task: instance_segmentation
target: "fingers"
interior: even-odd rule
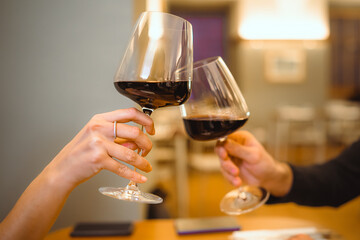
[[[102,114],[95,115],[87,125],[86,130],[87,133],[99,133],[105,136],[110,140],[114,140],[114,134],[118,138],[114,141],[120,144],[122,144],[125,142],[133,142],[129,146],[133,149],[139,148],[143,150],[141,155],[145,156],[149,153],[152,147],[152,143],[147,135],[138,127],[125,124],[125,122],[132,121],[136,121],[141,124],[147,125],[148,129],[147,131],[151,134],[155,133],[154,132],[154,127],[152,119],[145,114],[139,111],[134,108],[124,109]],[[117,121],[117,123],[114,127],[112,120]],[[137,118],[144,119],[142,120],[137,120]],[[134,143],[137,147],[133,147]]]
[[[224,143],[224,147],[229,155],[243,160],[247,162],[253,162],[257,160],[257,153],[254,148],[243,145],[231,139],[226,139],[228,140]]]
[[[223,146],[223,143],[217,142],[215,148],[215,153],[220,157],[218,158],[226,160],[224,159],[228,158],[227,152],[226,151]]]
[[[241,178],[239,176],[230,174],[223,168],[220,169],[223,175],[233,186],[238,187],[242,184]]]
[[[239,171],[237,167],[231,160],[228,156],[225,149],[222,147],[217,147],[216,146],[215,151],[219,157],[221,166],[223,169],[231,175],[235,176],[239,174]]]
[[[227,139],[231,139],[242,145],[245,145],[246,142],[249,137],[250,132],[245,131],[241,130],[243,131],[237,131],[227,136]]]
[[[155,132],[154,123],[152,119],[144,113],[143,113],[135,108],[129,108],[127,109],[121,109],[106,113],[100,114],[101,117],[110,122],[118,121],[119,123],[123,123],[127,122],[132,121],[141,125],[145,127],[147,133],[154,136]]]
[[[221,171],[224,177],[233,185],[237,187],[241,185],[241,180],[239,176],[239,170],[237,166],[235,164],[228,156],[225,149],[222,146],[218,145],[215,149],[215,151],[219,157],[220,161],[221,169]]]
[[[120,176],[135,182],[138,183],[143,183],[147,181],[147,178],[139,173],[133,170],[132,170],[125,165],[109,157],[109,158],[104,161],[103,164],[103,169],[104,169],[108,170]]]
[[[66,145],[53,161],[53,165],[61,169],[65,169],[64,173],[69,182],[76,185],[88,179],[98,173],[102,169],[106,169],[116,174],[139,183],[146,181],[146,178],[140,174],[128,168],[125,163],[129,164],[145,172],[150,172],[152,168],[148,161],[143,158],[152,148],[152,143],[147,135],[138,127],[128,125],[124,122],[133,121],[145,126],[149,134],[154,134],[154,125],[152,119],[134,108],[130,109],[119,110],[107,113],[95,115],[74,138],[70,143]],[[114,122],[117,121],[116,128],[116,134],[118,138],[114,142]],[[133,150],[141,149],[143,153],[141,156]]]
[[[138,149],[138,145],[137,147],[136,143],[130,141],[125,139],[119,138],[118,138],[114,140],[114,142],[130,149],[134,151]]]
[[[148,161],[144,158],[131,149],[128,148],[109,141],[106,145],[107,150],[109,155],[119,160],[127,163],[145,172],[150,172],[152,169],[152,167]]]
[[[150,139],[146,136],[146,134],[141,131],[138,127],[132,126],[125,124],[119,124],[118,122],[117,127],[117,136],[120,138],[115,139],[115,142],[118,143],[123,144],[121,143],[125,141],[129,142],[129,140],[136,144],[138,148],[143,150],[142,155],[142,156],[146,156],[150,151],[152,147],[152,143]],[[126,140],[123,139],[125,138]]]
[[[128,140],[123,138],[118,137],[117,136],[115,140],[114,138],[114,141],[115,143],[123,145],[124,144],[127,142],[128,142]]]
[[[221,165],[224,170],[229,174],[235,177],[239,175],[239,170],[235,163],[233,161],[229,160],[224,160],[226,161],[221,161]]]

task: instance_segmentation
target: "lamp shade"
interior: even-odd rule
[[[240,11],[240,19],[238,33],[242,39],[257,40],[321,40],[326,39],[329,35],[329,28],[328,7],[327,0],[241,0]]]

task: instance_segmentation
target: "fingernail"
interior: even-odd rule
[[[131,144],[129,143],[122,143],[124,144],[120,144],[125,147],[130,148]]]
[[[141,178],[141,181],[146,182],[147,180],[147,178],[145,176],[141,176],[140,180]]]

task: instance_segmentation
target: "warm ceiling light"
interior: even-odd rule
[[[252,40],[321,40],[326,39],[329,35],[329,25],[327,0],[241,0],[240,11],[240,23],[238,31],[241,38]]]
[[[163,1],[161,0],[146,0],[146,11],[161,11],[159,12],[163,11],[164,6],[163,5]]]

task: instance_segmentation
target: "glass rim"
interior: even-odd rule
[[[218,61],[223,62],[223,58],[222,60],[221,56],[213,56],[215,57],[211,57],[200,60],[193,63],[193,68],[194,70],[200,68],[204,66]]]
[[[160,14],[167,15],[167,16],[179,19],[185,22],[185,23],[190,25],[191,26],[193,25],[188,21],[185,19],[181,17],[170,13],[158,11],[145,11],[141,13],[139,17],[139,19],[141,15],[150,14]]]

